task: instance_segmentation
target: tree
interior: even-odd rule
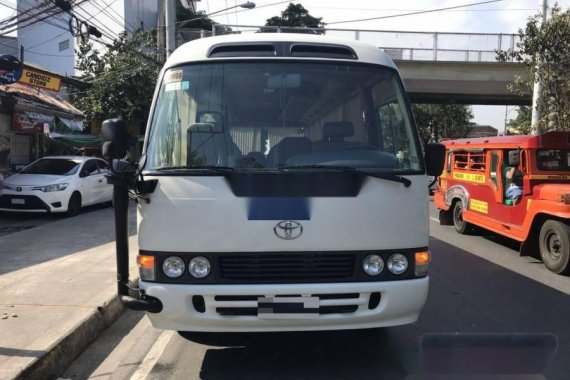
[[[421,136],[426,142],[431,141],[437,142],[444,138],[459,138],[466,137],[469,133],[471,129],[469,122],[474,116],[470,107],[465,105],[449,104],[415,104],[411,107]]]
[[[322,17],[318,18],[310,15],[308,10],[303,7],[302,4],[296,4],[290,3],[286,9],[281,12],[281,16],[275,16],[267,19],[265,26],[277,27],[296,27],[294,28],[282,28],[281,32],[299,33],[304,32],[295,28],[324,28],[325,24],[322,21]],[[275,31],[275,28],[262,28],[263,32]],[[309,33],[323,34],[324,31],[311,31]]]
[[[507,130],[509,134],[518,134],[525,135],[531,133],[531,116],[532,110],[530,106],[519,106],[518,112],[516,118],[509,120],[507,124]]]
[[[516,48],[497,52],[498,61],[514,61],[523,63],[528,67],[533,79],[537,73],[543,84],[543,102],[537,106],[542,116],[539,122],[539,130],[543,131],[554,130],[570,130],[570,10],[563,11],[556,4],[552,9],[551,17],[545,23],[541,24],[541,17],[537,15],[529,19],[525,29],[519,29],[520,42],[516,43]],[[518,77],[512,90],[518,92],[532,92],[533,81],[524,81]]]
[[[155,30],[139,30],[130,35],[123,33],[103,52],[95,48],[92,42],[81,42],[78,49],[77,69],[81,71],[83,80],[92,84],[84,94],[80,94],[75,101],[76,106],[85,113],[87,122],[94,122],[98,123],[109,117],[123,117],[132,128],[140,125],[146,121],[150,108],[159,67],[146,52],[156,52]],[[134,133],[139,134],[139,130]]]

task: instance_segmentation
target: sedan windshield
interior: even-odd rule
[[[152,119],[151,134],[147,150],[148,158],[146,169],[193,168],[202,170],[206,167],[219,166],[232,169],[263,170],[267,169],[302,170],[324,166],[338,166],[369,170],[397,172],[417,172],[422,170],[415,131],[404,93],[396,72],[388,68],[378,66],[336,63],[292,62],[233,62],[222,63],[195,64],[166,71]]]
[[[40,159],[23,169],[19,174],[33,174],[56,175],[61,175],[65,176],[74,174],[79,166],[79,162],[69,159]]]

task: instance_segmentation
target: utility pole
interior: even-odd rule
[[[166,6],[165,10],[166,28],[166,55],[167,57],[175,50],[176,46],[175,32],[176,26],[176,0],[165,0],[165,4]]]
[[[539,72],[542,68],[542,57],[538,56],[537,59],[537,63],[535,79],[533,91],[532,113],[531,120],[531,127],[533,135],[537,135],[541,133],[538,123],[541,116],[540,111],[541,113],[543,98],[543,84],[541,78],[540,80]],[[547,20],[547,0],[540,0],[540,9],[542,18],[541,27]]]
[[[158,50],[157,55],[157,59],[160,63],[164,63],[165,61],[166,44],[165,39],[165,5],[164,1],[158,1],[158,5],[157,36],[157,44]]]

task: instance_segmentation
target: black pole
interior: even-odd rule
[[[115,226],[117,269],[117,277],[118,293],[121,295],[129,295],[128,289],[129,273],[128,220],[128,189],[126,181],[117,181],[119,182],[114,184],[113,194],[115,221]]]

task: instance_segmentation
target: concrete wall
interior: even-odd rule
[[[17,38],[8,36],[0,36],[0,55],[12,55],[18,57],[19,51],[17,47]]]

